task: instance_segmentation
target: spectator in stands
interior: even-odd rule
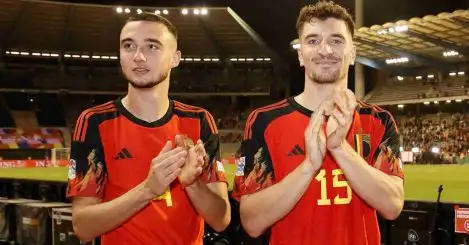
[[[389,113],[377,107],[358,103],[352,92],[347,89],[348,69],[354,62],[356,50],[353,44],[354,23],[352,18],[343,7],[327,1],[320,1],[315,4],[306,6],[301,10],[297,23],[300,45],[298,53],[300,64],[305,70],[304,90],[301,94],[254,111],[248,119],[233,191],[235,198],[240,201],[241,222],[250,236],[258,236],[271,227],[270,244],[380,245],[376,210],[387,219],[394,219],[400,214],[404,203],[403,186],[403,175],[398,157],[399,147],[399,137],[394,121]],[[354,140],[350,143],[345,137],[349,129]]]
[[[468,114],[462,115],[458,113],[446,117],[438,118],[438,115],[431,120],[423,120],[419,118],[411,117],[403,117],[400,121],[400,130],[402,134],[404,151],[409,151],[416,146],[422,154],[442,154],[441,159],[431,158],[435,161],[427,161],[427,163],[439,164],[443,162],[454,163],[454,161],[448,161],[449,157],[458,155],[469,150],[469,129],[466,118]],[[441,153],[432,153],[432,147],[438,147]],[[417,161],[417,163],[426,163],[423,161]]]
[[[225,176],[220,166],[219,141],[213,117],[204,109],[183,104],[168,99],[169,75],[172,68],[178,66],[181,55],[177,48],[177,30],[167,19],[155,14],[144,13],[130,18],[121,31],[120,42],[120,59],[122,70],[129,83],[127,95],[123,98],[86,110],[79,117],[72,142],[69,178],[68,196],[73,198],[73,226],[78,237],[85,242],[100,236],[102,245],[127,244],[159,244],[163,245],[186,244],[202,244],[204,221],[217,231],[223,231],[231,219]],[[183,138],[180,134],[187,134],[188,138]]]

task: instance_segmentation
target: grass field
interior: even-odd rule
[[[438,185],[443,184],[443,190],[441,198],[441,202],[462,203],[469,203],[469,164],[464,165],[404,165],[405,179],[405,198],[408,200],[413,200],[436,201]],[[6,169],[0,169],[0,178],[29,179],[51,181],[66,181],[67,177],[67,168],[30,168],[20,169],[16,168]],[[236,165],[226,165],[225,168],[231,190]]]

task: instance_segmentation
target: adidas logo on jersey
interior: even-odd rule
[[[302,149],[297,143],[291,150],[289,154],[287,155],[290,157],[294,156],[305,155],[305,153],[304,149]]]
[[[132,156],[129,151],[125,148],[122,148],[118,154],[114,157],[114,160],[124,159],[128,159],[132,158]]]

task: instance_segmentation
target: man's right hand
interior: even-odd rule
[[[158,156],[154,158],[151,162],[150,172],[145,182],[144,187],[150,190],[152,194],[156,197],[162,195],[167,189],[172,182],[179,176],[181,172],[181,168],[184,164],[187,155],[187,151],[183,148],[179,147],[172,149],[172,142],[168,141],[162,149]]]
[[[313,167],[314,171],[316,171],[321,168],[326,151],[326,136],[323,127],[325,123],[325,115],[326,105],[322,104],[312,115],[308,125],[305,131],[305,139],[306,161],[310,163]]]

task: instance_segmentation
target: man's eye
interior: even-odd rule
[[[124,45],[123,43],[123,48],[128,49],[134,48],[132,47],[134,46],[130,43],[125,43]]]
[[[160,48],[156,45],[154,44],[149,44],[148,46],[150,50],[156,50]]]
[[[319,40],[317,39],[310,39],[308,42],[308,44],[315,45],[319,43]]]
[[[341,39],[333,39],[332,42],[334,44],[342,44],[343,42],[343,40]]]

